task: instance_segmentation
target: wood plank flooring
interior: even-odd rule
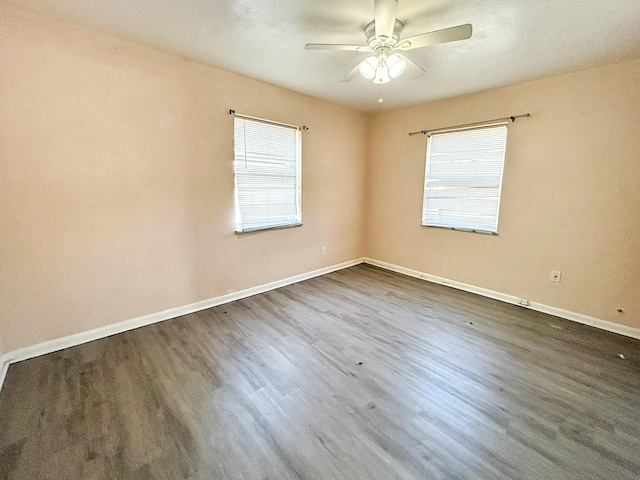
[[[640,479],[640,342],[525,309],[366,266],[361,265],[235,302],[12,365],[0,396],[0,479],[381,479]]]

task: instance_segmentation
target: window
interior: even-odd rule
[[[301,221],[300,192],[301,178],[301,132],[295,127],[268,122],[235,115],[234,120],[234,158],[236,213],[236,231],[240,232],[300,225]]]
[[[507,126],[502,124],[478,128],[432,133],[428,140],[426,164],[422,225],[467,230],[488,233],[497,233],[498,217],[507,134]]]

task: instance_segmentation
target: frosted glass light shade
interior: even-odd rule
[[[359,68],[360,74],[365,78],[371,80],[376,76],[376,70],[378,66],[378,59],[372,55],[360,63]]]
[[[388,67],[389,71],[389,75],[391,78],[395,78],[401,75],[404,71],[407,65],[406,60],[400,56],[395,54],[388,57],[386,63]]]
[[[387,65],[381,62],[381,63],[376,70],[375,74],[375,78],[373,79],[373,83],[382,84],[390,82],[391,78],[389,74],[389,69]]]

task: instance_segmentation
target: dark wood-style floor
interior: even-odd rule
[[[0,396],[0,479],[144,479],[467,479],[640,479],[640,350],[638,341],[452,289],[362,265],[215,308],[12,365]]]

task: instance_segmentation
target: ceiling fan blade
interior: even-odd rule
[[[343,44],[315,44],[311,43],[305,45],[305,50],[338,50],[349,51],[366,52],[370,52],[371,48],[367,46],[363,46]]]
[[[340,81],[340,83],[344,83],[349,82],[356,76],[358,75],[359,71],[359,67],[360,63],[358,63],[355,67],[344,76]]]
[[[400,54],[397,55],[405,60],[408,64],[407,66],[409,71],[409,75],[411,79],[416,79],[420,77],[426,73],[424,69],[414,62],[405,56]]]
[[[398,4],[398,0],[374,0],[375,33],[377,38],[383,42],[388,39],[392,38],[393,34],[397,11]]]
[[[395,48],[399,50],[407,50],[429,46],[437,44],[467,39],[471,37],[472,33],[472,24],[465,24],[458,26],[430,32],[414,36],[401,40]]]

